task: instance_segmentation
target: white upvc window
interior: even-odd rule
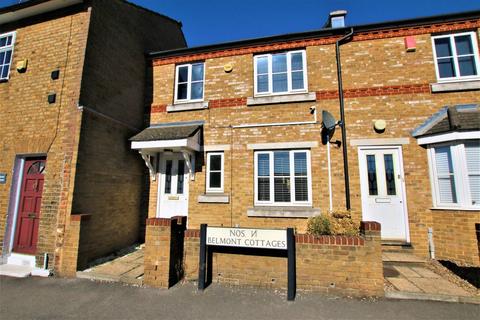
[[[429,146],[429,159],[433,193],[433,204],[435,208],[470,209],[480,209],[480,140],[467,140],[450,143],[437,144]]]
[[[14,45],[15,41],[15,32],[11,32],[9,33],[1,34],[0,37],[0,80],[8,80],[12,61]]]
[[[255,205],[264,206],[312,206],[311,175],[310,150],[276,150],[274,151],[258,151],[254,153]]]
[[[224,191],[224,152],[208,152],[207,155],[207,161],[206,184],[206,192],[209,193],[216,193],[214,192],[223,193]]]
[[[174,99],[175,103],[198,102],[203,101],[204,95],[204,80],[205,74],[203,61],[198,63],[186,64],[176,66],[175,85],[175,97]]]
[[[283,94],[306,92],[307,88],[306,55],[305,50],[292,51],[280,53],[258,55],[254,57],[254,88],[255,96]]]
[[[432,36],[432,42],[436,73],[438,81],[452,81],[478,79],[479,77],[479,57],[477,41],[477,36],[475,32],[466,32],[460,33],[446,35]]]

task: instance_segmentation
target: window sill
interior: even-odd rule
[[[476,90],[480,89],[480,80],[476,80],[462,81],[458,80],[460,81],[450,82],[442,82],[434,83],[430,84],[432,93],[448,92],[461,91],[472,90]]]
[[[182,103],[172,104],[174,105],[168,105],[166,109],[168,113],[169,112],[177,112],[195,110],[200,110],[207,109],[209,103],[204,101],[200,102]]]
[[[437,211],[479,211],[480,209],[480,208],[464,207],[431,207],[430,210]]]
[[[316,101],[316,92],[310,92],[306,93],[297,93],[293,94],[275,95],[256,97],[247,97],[247,106],[252,106],[272,104],[287,103],[303,102],[307,102]]]
[[[229,194],[221,193],[206,193],[208,194],[203,194],[199,195],[197,199],[199,203],[229,203]]]
[[[308,207],[296,207],[294,206],[290,207],[274,206],[270,207],[262,206],[256,206],[258,207],[251,208],[247,210],[247,217],[267,217],[290,218],[309,218],[315,216],[320,215],[320,209],[316,208]]]

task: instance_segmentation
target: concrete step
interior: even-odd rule
[[[2,276],[6,276],[20,278],[25,278],[30,276],[33,269],[32,267],[28,266],[17,265],[7,264],[2,264],[4,265],[0,265],[0,275]]]
[[[28,266],[32,268],[35,268],[35,256],[33,255],[22,254],[16,253],[12,253],[8,256],[7,260],[7,264],[9,265]]]

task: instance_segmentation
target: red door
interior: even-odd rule
[[[21,188],[20,198],[16,228],[13,251],[18,253],[35,254],[38,237],[38,232],[41,202],[44,183],[44,174],[46,159],[34,158],[36,159],[26,159],[25,162]]]

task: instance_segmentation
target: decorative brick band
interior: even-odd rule
[[[399,85],[376,87],[361,88],[349,89],[344,89],[344,98],[366,97],[373,96],[396,95],[404,94],[421,93],[430,93],[430,85],[427,83],[423,84],[419,84]],[[317,100],[334,99],[338,99],[338,90],[325,90],[323,91],[317,91],[316,94]]]
[[[200,230],[192,229],[188,229],[186,230],[185,231],[185,238],[199,238],[200,236]]]
[[[430,85],[426,83],[424,84],[394,85],[390,86],[347,89],[344,90],[344,98],[368,97],[373,96],[396,95],[419,93],[430,93]],[[247,97],[242,97],[240,98],[233,98],[225,99],[209,100],[209,108],[218,108],[238,106],[246,106]],[[323,90],[316,92],[316,99],[319,100],[338,99],[338,90]],[[152,113],[162,112],[166,112],[166,105],[152,105],[151,110]]]
[[[91,217],[91,215],[89,214],[72,214],[70,220],[73,221],[80,221],[78,222],[84,221],[88,221]]]
[[[220,108],[225,107],[242,106],[246,105],[247,99],[248,98],[243,97],[241,98],[219,99],[215,100],[209,100],[209,108]]]
[[[149,226],[171,226],[172,219],[162,218],[148,218],[146,221],[146,225]]]
[[[155,58],[152,62],[153,66],[190,62],[193,61],[232,56],[282,50],[304,48],[304,47],[321,45],[334,44],[339,37],[329,36],[318,38],[291,41],[272,44],[268,44],[237,48],[227,49],[203,53],[192,54],[183,56],[160,58]],[[398,37],[426,34],[450,31],[473,29],[480,27],[480,20],[469,20],[423,26],[399,28],[394,28],[382,30],[356,33],[353,37],[352,41],[360,41]]]
[[[362,221],[360,227],[361,232],[370,231],[380,232],[381,231],[381,227],[380,223],[373,221]]]
[[[330,245],[351,246],[362,246],[365,244],[365,240],[359,236],[317,236],[306,234],[298,234],[294,237],[296,237],[296,243],[303,244],[321,244]]]
[[[167,106],[166,104],[161,104],[163,105],[152,105],[151,108],[151,113],[153,113],[166,112]]]

